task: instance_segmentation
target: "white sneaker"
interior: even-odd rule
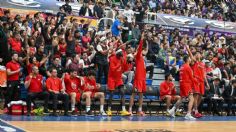
[[[104,112],[106,111],[103,111],[99,113],[101,114],[99,115],[106,116],[108,115]]]
[[[191,114],[186,114],[186,116],[184,118],[187,120],[196,120],[196,117],[195,119],[192,115],[191,117]]]
[[[170,115],[171,117],[175,118],[175,111],[176,110],[172,109],[167,111]]]

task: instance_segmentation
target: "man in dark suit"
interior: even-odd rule
[[[235,79],[233,80],[232,80],[231,84],[227,87],[226,88],[224,92],[224,98],[226,103],[228,103],[227,111],[227,115],[229,116],[232,115],[233,114],[235,117],[235,111],[236,110],[232,109],[232,105],[236,103],[236,79]],[[232,114],[230,113],[232,112]]]
[[[216,114],[220,116],[221,114],[219,112],[222,108],[223,101],[224,99],[222,97],[222,89],[220,85],[220,79],[216,77],[212,79],[214,80],[213,81],[210,85],[210,89],[207,90],[206,88],[206,102],[208,103],[209,109],[213,111],[213,115]]]

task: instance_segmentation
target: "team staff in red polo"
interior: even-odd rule
[[[139,95],[139,102],[138,115],[143,116],[145,115],[143,111],[142,112],[143,97],[143,93],[147,92],[146,91],[146,68],[143,55],[142,53],[144,37],[144,31],[141,36],[141,39],[139,43],[139,47],[138,47],[136,56],[135,61],[135,65],[136,67],[134,80],[133,91],[130,100],[129,111],[131,115],[132,113],[132,108],[134,100],[134,98],[137,91]]]
[[[186,96],[189,100],[188,105],[188,109],[187,113],[185,117],[185,119],[190,120],[195,120],[194,116],[193,118],[191,114],[191,113],[193,106],[194,100],[193,93],[193,89],[194,81],[193,72],[190,66],[190,64],[191,60],[190,60],[189,56],[184,56],[183,61],[184,59],[184,64],[181,66],[180,71],[180,95],[182,98],[186,98]]]
[[[19,63],[18,62],[18,55],[15,51],[13,54],[12,52],[12,60],[6,64],[7,76],[7,89],[6,94],[5,107],[7,107],[7,104],[13,100],[18,100],[19,94],[19,80],[21,69],[21,67]]]
[[[46,81],[46,85],[47,89],[50,94],[50,95],[53,99],[53,114],[51,115],[56,116],[57,116],[56,110],[57,110],[58,99],[61,100],[63,100],[64,106],[64,115],[66,116],[70,115],[68,114],[69,96],[65,93],[65,89],[62,89],[62,83],[61,79],[57,77],[57,70],[54,68],[52,68],[51,71],[51,77],[49,77]]]
[[[48,107],[49,93],[46,91],[44,91],[43,86],[43,76],[39,74],[39,70],[37,66],[33,66],[32,69],[32,70],[31,74],[26,77],[25,82],[25,86],[28,91],[27,96],[27,115],[30,116],[31,114],[31,103],[35,98],[39,98],[44,99],[44,112],[47,113],[48,113]]]
[[[162,101],[163,99],[166,103],[167,109],[167,114],[173,117],[175,117],[175,115],[179,116],[181,115],[178,110],[179,106],[181,102],[181,97],[178,95],[176,95],[176,88],[174,83],[172,82],[173,78],[171,74],[169,73],[165,75],[165,81],[160,84],[160,96]],[[171,110],[170,108],[171,102],[176,102],[172,108]]]

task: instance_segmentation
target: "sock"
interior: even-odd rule
[[[132,112],[132,107],[129,107],[129,112]]]
[[[172,110],[174,110],[175,112],[176,107],[174,106],[173,105]]]
[[[191,113],[187,112],[186,116],[191,116]]]
[[[104,112],[104,105],[100,105],[100,112]]]
[[[111,107],[108,107],[108,111],[111,111]]]
[[[122,106],[122,111],[126,111],[126,110],[125,106]]]
[[[86,112],[90,111],[90,106],[86,106]]]
[[[138,110],[140,113],[142,111],[142,107],[139,107]]]
[[[71,105],[71,110],[74,111],[75,110],[75,106],[73,105]]]

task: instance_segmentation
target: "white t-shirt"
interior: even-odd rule
[[[126,18],[127,17],[128,24],[129,23],[133,22],[132,21],[132,17],[133,19],[134,14],[133,10],[129,9],[130,10],[124,10],[123,14]]]

